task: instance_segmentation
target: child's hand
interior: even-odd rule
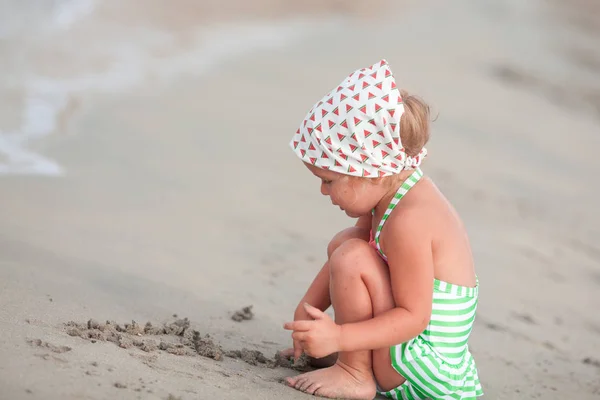
[[[316,308],[306,303],[305,302],[304,308],[309,316],[313,318],[313,321],[299,320],[300,321],[289,322],[284,325],[284,329],[294,331],[292,335],[294,343],[299,342],[301,347],[307,355],[316,358],[321,358],[340,351],[341,326],[336,324],[328,315]]]
[[[305,310],[304,303],[300,303],[297,307],[294,314],[294,321],[305,320],[313,320],[312,316]],[[291,353],[289,357],[293,357],[294,361],[297,361],[303,353],[303,349],[301,343],[297,340],[293,340],[293,348],[291,349]]]
[[[284,350],[280,353],[283,357],[288,359],[291,358],[295,361],[299,359],[303,352],[301,344],[298,340],[293,340],[293,348],[288,348]],[[312,318],[306,311],[302,303],[298,305],[294,314],[294,321],[303,320],[312,320]]]
[[[293,358],[294,362],[295,362],[299,359],[303,352],[303,350],[299,341],[295,340],[293,342],[293,346],[292,348],[288,348],[280,352],[281,356],[287,359]]]

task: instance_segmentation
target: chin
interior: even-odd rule
[[[353,218],[357,218],[361,216],[362,214],[347,210],[344,210],[345,214],[350,217]]]

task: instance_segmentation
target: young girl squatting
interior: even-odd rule
[[[428,153],[424,147],[429,138],[429,108],[419,99],[400,91],[388,63],[383,60],[371,66],[355,71],[316,104],[308,113],[289,145],[311,173],[321,180],[321,192],[349,216],[357,219],[356,224],[336,234],[327,247],[328,259],[308,289],[296,310],[293,322],[285,323],[284,328],[292,332],[295,359],[303,353],[322,362],[332,359],[331,366],[287,379],[289,385],[304,392],[329,398],[372,399],[378,393],[394,399],[475,399],[483,394],[475,362],[467,346],[475,316],[479,289],[467,233],[456,211],[428,177],[424,177],[419,165]],[[335,322],[324,311],[331,306],[334,310]]]

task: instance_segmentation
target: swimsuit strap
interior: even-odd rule
[[[408,192],[423,176],[423,172],[417,167],[414,172],[405,180],[399,188],[395,195],[392,199],[385,212],[377,228],[375,235],[375,242],[378,250],[381,255],[386,259],[384,254],[380,247],[379,242],[379,237],[385,222],[389,217],[391,213],[396,206],[399,202]],[[374,209],[373,212],[374,215]]]

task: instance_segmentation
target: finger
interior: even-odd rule
[[[295,346],[293,354],[294,358],[294,361],[296,361],[301,357],[303,350],[299,342],[297,342],[299,343]]]
[[[302,342],[306,340],[308,335],[308,333],[306,332],[300,332],[296,331],[292,333],[292,337],[294,341],[297,341]]]
[[[281,351],[280,354],[282,357],[286,358],[290,358],[295,352],[295,348],[288,348],[286,349]]]
[[[284,329],[288,330],[299,331],[308,331],[312,325],[314,321],[302,320],[298,320],[300,321],[289,322],[284,324]]]
[[[304,307],[307,312],[310,316],[316,320],[324,319],[325,315],[321,310],[320,310],[314,307],[307,303],[304,303]]]

